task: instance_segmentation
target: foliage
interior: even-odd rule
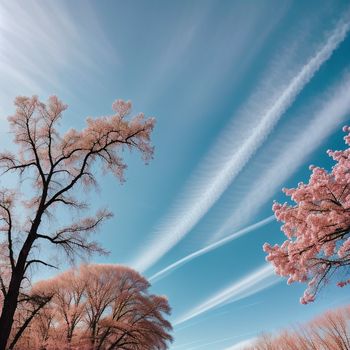
[[[18,343],[16,349],[21,349],[25,346],[27,350],[45,349],[49,350],[62,349],[110,350],[114,349],[137,350],[167,350],[167,343],[173,339],[169,333],[171,325],[162,315],[171,313],[166,297],[151,295],[147,292],[149,285],[146,279],[130,268],[118,265],[83,265],[78,269],[73,269],[65,272],[51,279],[40,282],[33,286],[33,292],[44,297],[50,297],[50,302],[46,304],[36,316]]]
[[[31,181],[31,191],[20,191],[20,188],[10,189],[6,188],[0,191],[0,233],[0,280],[2,307],[0,319],[0,350],[5,350],[12,327],[14,317],[23,288],[23,282],[28,280],[30,267],[38,264],[53,266],[35,254],[43,242],[61,250],[72,260],[81,254],[102,253],[103,249],[89,238],[89,234],[97,229],[112,214],[105,209],[99,210],[96,214],[85,217],[80,216],[83,210],[87,209],[88,205],[79,199],[76,191],[80,186],[91,187],[97,184],[93,165],[97,163],[106,171],[110,172],[122,181],[125,168],[121,153],[125,148],[138,150],[146,162],[152,157],[153,149],[150,144],[150,137],[154,124],[154,119],[145,119],[142,113],[128,119],[131,112],[131,103],[118,100],[113,104],[114,113],[109,116],[87,119],[87,126],[82,130],[71,129],[61,136],[58,127],[62,114],[68,108],[56,96],[50,97],[46,105],[34,97],[17,97],[15,101],[16,111],[14,115],[9,117],[10,129],[14,136],[14,140],[17,145],[17,152],[4,152],[0,154],[0,168],[4,174],[14,173],[24,182]],[[64,207],[75,211],[76,215],[73,221],[61,226],[55,227],[50,219],[55,215],[55,209]]]
[[[350,349],[350,306],[346,306],[333,311],[329,311],[308,323],[293,330],[286,330],[274,336],[270,334],[263,334],[250,346],[245,347],[243,350],[325,350],[346,350]]]
[[[265,243],[264,249],[268,254],[267,258],[275,267],[278,275],[289,277],[288,283],[297,282],[308,282],[308,287],[301,299],[301,303],[307,303],[313,301],[320,287],[325,284],[334,273],[342,270],[346,271],[350,264],[350,237],[349,233],[350,225],[350,148],[340,151],[328,151],[329,155],[337,162],[330,172],[320,167],[311,166],[312,174],[308,183],[299,183],[297,188],[283,190],[294,201],[296,205],[274,203],[273,208],[276,218],[284,223],[282,230],[288,239],[280,246]],[[344,126],[344,130],[349,134],[344,138],[347,145],[350,145],[350,128]],[[350,280],[345,279],[338,282],[339,287],[346,285]]]

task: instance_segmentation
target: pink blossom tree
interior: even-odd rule
[[[89,234],[97,229],[103,221],[112,215],[104,209],[91,216],[81,217],[81,212],[89,206],[77,197],[76,190],[82,186],[93,186],[97,184],[93,164],[98,163],[106,172],[110,172],[123,181],[123,173],[126,167],[120,153],[125,149],[134,149],[140,152],[144,160],[148,161],[152,155],[153,149],[150,144],[150,137],[154,124],[154,119],[145,119],[142,113],[130,118],[131,103],[118,100],[113,105],[114,114],[94,119],[88,117],[86,127],[82,130],[71,129],[61,136],[58,129],[60,119],[67,106],[54,96],[49,98],[48,103],[41,103],[37,97],[17,97],[15,101],[16,111],[14,115],[9,117],[10,129],[14,136],[14,140],[17,145],[17,152],[4,152],[0,154],[0,168],[4,174],[13,173],[19,176],[23,182],[31,180],[31,191],[26,191],[26,198],[18,188],[12,190],[6,189],[0,190],[0,231],[2,235],[0,239],[0,263],[2,302],[0,321],[0,350],[5,350],[10,335],[23,281],[28,278],[28,272],[31,266],[39,264],[53,266],[35,254],[38,250],[32,249],[44,243],[59,248],[72,259],[80,254],[104,251],[97,243],[90,240]],[[58,207],[64,207],[77,212],[76,219],[63,226],[53,227],[49,220],[55,214]]]
[[[172,339],[170,333],[172,326],[164,317],[170,313],[169,303],[165,297],[149,294],[148,289],[150,285],[147,280],[135,271],[127,267],[118,265],[83,265],[76,269],[72,269],[60,274],[53,278],[36,283],[32,290],[35,294],[50,298],[49,302],[36,314],[32,323],[26,330],[25,336],[19,346],[25,345],[27,350],[37,350],[43,348],[47,350],[63,349],[108,350],[116,349],[133,350],[166,350]]]
[[[263,334],[251,345],[244,348],[244,350],[331,350],[350,350],[350,306],[344,306],[337,309],[326,312],[315,319],[305,324],[282,331],[273,335],[269,334]]]
[[[276,273],[282,276],[288,277],[288,283],[297,282],[307,282],[308,286],[301,300],[304,304],[313,301],[320,287],[327,283],[332,275],[342,271],[346,274],[350,265],[350,147],[340,151],[328,151],[329,155],[337,162],[330,172],[320,167],[311,166],[312,173],[308,183],[299,183],[297,188],[283,190],[295,203],[295,205],[274,203],[273,208],[276,218],[283,223],[282,230],[288,239],[281,245],[272,245],[265,243],[263,248],[268,254],[267,258],[275,267]],[[350,282],[349,277],[338,276],[338,285],[343,286]],[[344,137],[346,145],[350,145],[350,127],[344,127],[343,131],[349,133]]]

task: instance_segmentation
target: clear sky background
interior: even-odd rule
[[[315,164],[329,168],[333,165],[325,150],[344,148],[342,128],[350,118],[350,1],[205,1],[10,1],[0,0],[0,126],[2,147],[12,148],[5,118],[14,111],[12,103],[15,96],[37,94],[43,100],[55,93],[70,106],[62,121],[62,130],[72,127],[82,128],[87,116],[111,114],[111,104],[117,98],[132,99],[135,111],[156,117],[157,123],[153,136],[155,159],[146,167],[136,154],[125,154],[128,165],[125,184],[121,185],[111,176],[100,176],[100,191],[89,195],[93,208],[107,205],[115,214],[96,237],[111,253],[108,257],[94,257],[93,262],[129,264],[152,280],[152,292],[167,295],[172,308],[175,341],[171,350],[220,350],[239,349],[239,345],[263,331],[272,331],[308,320],[327,309],[349,302],[349,290],[330,285],[312,305],[300,305],[299,300],[305,285],[287,285],[285,280],[275,277],[272,270],[266,263],[262,246],[264,242],[280,243],[284,240],[279,225],[271,216],[272,200],[286,201],[280,188],[294,186],[300,181],[307,181],[309,174],[308,165]],[[50,276],[54,271],[41,271],[36,278]]]

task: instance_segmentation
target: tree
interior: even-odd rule
[[[296,205],[274,203],[273,208],[276,218],[284,223],[282,230],[288,239],[280,246],[265,243],[263,248],[268,254],[267,258],[275,267],[276,273],[282,276],[289,277],[288,282],[308,282],[308,286],[300,302],[305,304],[314,300],[319,288],[329,281],[330,277],[339,272],[348,273],[347,269],[350,265],[350,147],[341,151],[330,151],[326,152],[337,162],[329,173],[323,168],[311,166],[312,174],[308,183],[299,183],[297,188],[283,190],[294,201]],[[350,128],[345,126],[343,130],[349,134],[344,138],[346,144],[350,146]],[[338,285],[343,286],[350,282],[345,276],[345,282],[339,276]]]
[[[264,334],[261,336],[250,346],[245,347],[244,350],[325,350],[350,350],[350,306],[343,306],[341,308],[327,312],[313,320],[292,330],[286,330],[274,335]]]
[[[33,290],[38,295],[51,297],[50,302],[46,304],[36,316],[31,328],[27,328],[26,339],[26,346],[28,350],[43,348],[48,350],[63,349],[108,350],[116,349],[133,350],[164,350],[168,348],[168,342],[173,340],[169,333],[172,329],[170,323],[162,316],[170,313],[170,309],[166,298],[148,294],[149,284],[147,280],[135,271],[127,267],[118,265],[83,265],[78,269],[71,269],[53,278],[39,282],[33,286]]]
[[[134,149],[140,152],[144,160],[148,162],[154,150],[150,145],[150,135],[154,125],[154,119],[145,119],[142,113],[128,120],[127,116],[131,113],[131,103],[118,100],[113,104],[114,115],[87,119],[87,126],[81,131],[72,128],[61,137],[57,128],[62,114],[67,107],[56,96],[50,97],[47,104],[41,103],[36,96],[31,98],[18,96],[15,101],[16,111],[14,115],[9,117],[10,129],[14,136],[14,140],[18,147],[18,153],[6,152],[0,153],[0,167],[5,173],[15,173],[24,181],[29,178],[32,182],[31,190],[26,192],[28,196],[25,199],[18,189],[3,189],[0,193],[0,219],[2,223],[0,229],[3,234],[0,247],[1,258],[5,259],[4,265],[0,262],[1,285],[3,304],[0,319],[0,350],[5,350],[11,330],[23,280],[28,276],[29,267],[36,264],[53,266],[35,255],[35,248],[44,242],[60,249],[72,259],[78,254],[98,252],[104,251],[97,244],[89,239],[89,234],[97,229],[103,221],[112,215],[106,210],[101,210],[92,216],[82,217],[78,215],[82,210],[87,208],[87,204],[78,199],[74,192],[79,186],[93,186],[97,184],[94,172],[93,164],[99,163],[106,172],[110,172],[123,181],[123,173],[126,167],[120,154],[125,148]],[[58,206],[76,210],[78,217],[67,225],[53,229],[49,221]]]

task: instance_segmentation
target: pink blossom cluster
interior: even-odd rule
[[[282,204],[278,203],[273,203],[273,210],[278,221],[283,222],[282,230],[288,239],[280,245],[264,244],[263,249],[269,255],[265,258],[274,265],[276,273],[288,278],[288,283],[297,282],[308,282],[308,287],[300,303],[308,303],[314,300],[319,287],[328,281],[328,275],[336,269],[350,265],[350,237],[349,233],[350,225],[350,148],[340,151],[328,151],[327,153],[337,162],[330,172],[320,167],[310,166],[312,173],[308,183],[299,183],[296,188],[282,190],[296,203],[292,205],[287,203]],[[345,138],[346,145],[350,145],[350,127],[343,127],[348,134]]]
[[[341,281],[336,284],[340,287],[343,287],[349,284],[350,284],[350,279],[349,279],[345,281]]]
[[[131,118],[127,118],[131,113],[132,105],[130,101],[117,100],[111,105],[115,114],[94,118],[90,117],[86,119],[87,125],[83,130],[70,129],[64,135],[60,136],[57,130],[57,126],[67,106],[55,96],[50,97],[47,104],[40,102],[36,95],[30,98],[21,96],[16,98],[15,103],[17,108],[15,114],[9,117],[11,129],[15,135],[15,141],[19,146],[19,160],[11,153],[5,154],[1,152],[0,157],[2,163],[9,168],[15,165],[16,167],[31,164],[38,158],[45,173],[49,172],[54,164],[57,172],[70,166],[70,174],[75,175],[79,172],[86,156],[89,155],[89,164],[94,160],[100,160],[103,165],[105,171],[110,171],[119,179],[123,180],[123,173],[126,167],[119,153],[121,149],[125,147],[138,149],[146,162],[152,157],[153,148],[150,144],[150,135],[155,123],[155,118],[146,119],[143,113],[137,114]],[[36,130],[33,134],[28,137],[27,130]],[[35,148],[35,154],[32,153]]]

